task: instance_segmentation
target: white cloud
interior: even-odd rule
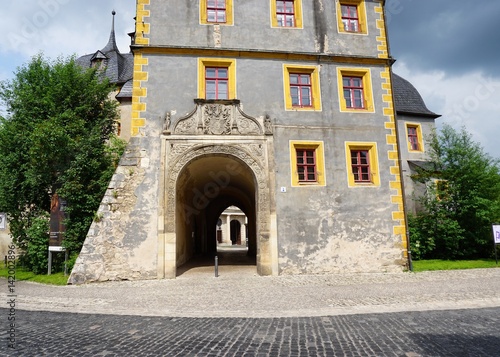
[[[7,54],[15,54],[24,58],[29,58],[42,51],[49,57],[54,57],[76,53],[80,54],[89,53],[101,48],[107,43],[111,26],[111,10],[116,9],[115,25],[118,44],[121,51],[128,52],[129,39],[126,33],[133,31],[135,4],[135,0],[120,1],[86,0],[85,2],[72,0],[23,0],[9,3],[5,12],[10,15],[2,18],[0,25],[0,32],[6,34],[4,42],[0,48],[0,52]]]
[[[443,116],[436,122],[441,123],[447,123],[458,129],[464,126],[472,135],[474,140],[480,143],[485,150],[493,157],[500,157],[500,147],[498,143],[500,135],[500,126],[498,122],[500,110],[500,81],[488,76],[481,72],[472,72],[459,76],[449,77],[444,71],[426,72],[416,72],[409,69],[404,62],[398,62],[394,67],[395,72],[409,81],[414,85],[422,96],[428,108]]]

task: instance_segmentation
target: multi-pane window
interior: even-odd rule
[[[410,150],[417,151],[421,150],[420,149],[418,134],[418,128],[415,126],[408,126],[407,129],[407,133],[409,144]]]
[[[226,0],[207,0],[207,22],[221,23],[225,23],[226,21]]]
[[[349,32],[360,32],[358,9],[356,5],[341,5],[341,15],[344,31]]]
[[[380,187],[380,180],[377,149],[377,144],[374,142],[345,142],[346,152],[346,164],[348,184],[349,187]]]
[[[290,93],[292,102],[292,106],[304,107],[305,106],[307,107],[312,106],[312,100],[311,77],[309,73],[298,74],[290,73]]]
[[[323,141],[290,141],[290,156],[291,180],[292,186],[299,187],[326,186],[324,152]]]
[[[355,183],[370,183],[371,181],[370,167],[369,152],[368,150],[351,150],[351,165]]]
[[[321,111],[321,99],[320,88],[319,67],[315,66],[292,65],[286,64],[283,67],[283,73],[285,108],[286,110],[301,111]]]
[[[344,76],[342,77],[343,85],[343,89],[344,97],[346,105],[346,108],[357,109],[364,109],[365,107],[364,101],[363,82],[363,77]]]
[[[276,14],[277,18],[278,26],[283,27],[296,27],[295,20],[295,15],[294,0],[276,0]]]
[[[198,98],[203,99],[233,99],[237,98],[236,87],[236,59],[220,58],[211,58],[198,58]]]
[[[205,99],[228,99],[228,68],[224,67],[205,67]]]
[[[298,182],[317,182],[316,157],[316,149],[296,149],[297,168],[298,178]]]

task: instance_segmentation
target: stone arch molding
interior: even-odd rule
[[[218,144],[196,144],[170,143],[167,153],[167,162],[170,163],[167,168],[166,213],[166,232],[175,233],[176,190],[178,177],[184,168],[191,162],[196,159],[204,156],[223,155],[235,158],[247,165],[254,175],[256,182],[256,189],[258,200],[256,203],[257,223],[257,230],[261,233],[267,232],[269,228],[269,216],[270,212],[269,189],[266,160],[266,143],[264,141],[260,143],[246,143],[226,145]]]

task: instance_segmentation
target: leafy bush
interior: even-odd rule
[[[24,245],[22,248],[22,253],[20,257],[19,262],[22,266],[27,267],[34,273],[37,274],[46,273],[48,264],[49,220],[49,215],[44,212],[40,212],[40,215],[34,219],[30,226],[26,230],[26,240]]]
[[[427,184],[428,193],[419,198],[422,210],[409,219],[410,245],[415,259],[468,259],[487,258],[492,256],[491,224],[500,218],[500,161],[490,158],[463,128],[459,133],[449,126],[445,125],[439,134],[435,133],[431,138],[430,161],[435,170],[421,169],[412,177],[417,181]]]

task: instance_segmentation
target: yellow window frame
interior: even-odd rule
[[[347,171],[348,187],[379,187],[380,185],[379,165],[378,161],[377,146],[376,142],[345,142],[345,146],[346,166]],[[361,183],[355,182],[354,175],[352,171],[351,156],[351,150],[364,150],[368,151],[370,166],[370,172],[371,182]]]
[[[431,179],[432,191],[435,196],[436,201],[442,201],[445,199],[449,198],[449,181],[444,179],[439,179],[433,178],[435,179]]]
[[[292,65],[284,64],[283,67],[284,99],[285,98],[285,110],[310,111],[321,111],[321,98],[320,87],[319,66],[310,66]],[[307,107],[293,106],[292,101],[290,89],[290,73],[309,74],[311,78],[311,85],[312,105]]]
[[[277,12],[276,0],[270,0],[271,27],[275,28],[290,29],[298,29],[296,28],[302,29],[303,27],[302,3],[302,0],[294,0],[294,4],[295,26],[293,27],[286,27],[278,25]]]
[[[405,122],[405,127],[406,139],[409,153],[410,152],[424,152],[424,144],[421,125],[418,123]],[[416,130],[419,149],[420,150],[412,150],[411,145],[408,134],[408,129],[410,128],[415,128]]]
[[[364,0],[341,0],[336,2],[338,30],[339,33],[352,34],[360,34],[364,35],[368,34],[368,30],[366,16],[366,8]],[[342,20],[342,14],[341,5],[356,6],[358,15],[359,27],[359,32],[345,31]]]
[[[375,112],[373,99],[373,95],[371,77],[371,72],[369,68],[337,68],[337,74],[338,86],[340,109],[341,112],[366,112],[371,113]],[[361,77],[363,85],[364,108],[348,108],[345,101],[343,87],[343,77]]]
[[[200,8],[199,7],[200,19],[200,24],[212,25],[216,24],[221,25],[233,25],[234,23],[233,8],[233,0],[226,0],[226,22],[222,23],[218,22],[210,22],[208,21],[207,10],[207,0],[200,0],[199,4]]]
[[[198,98],[205,99],[206,92],[205,83],[205,67],[213,67],[228,68],[228,99],[236,99],[236,59],[214,58],[198,58]]]
[[[291,187],[316,186],[324,186],[326,185],[324,157],[324,146],[323,141],[306,141],[290,140],[290,158],[291,180]],[[299,149],[306,149],[315,150],[316,164],[316,175],[317,179],[316,182],[300,182],[297,169],[297,159],[296,150]]]

